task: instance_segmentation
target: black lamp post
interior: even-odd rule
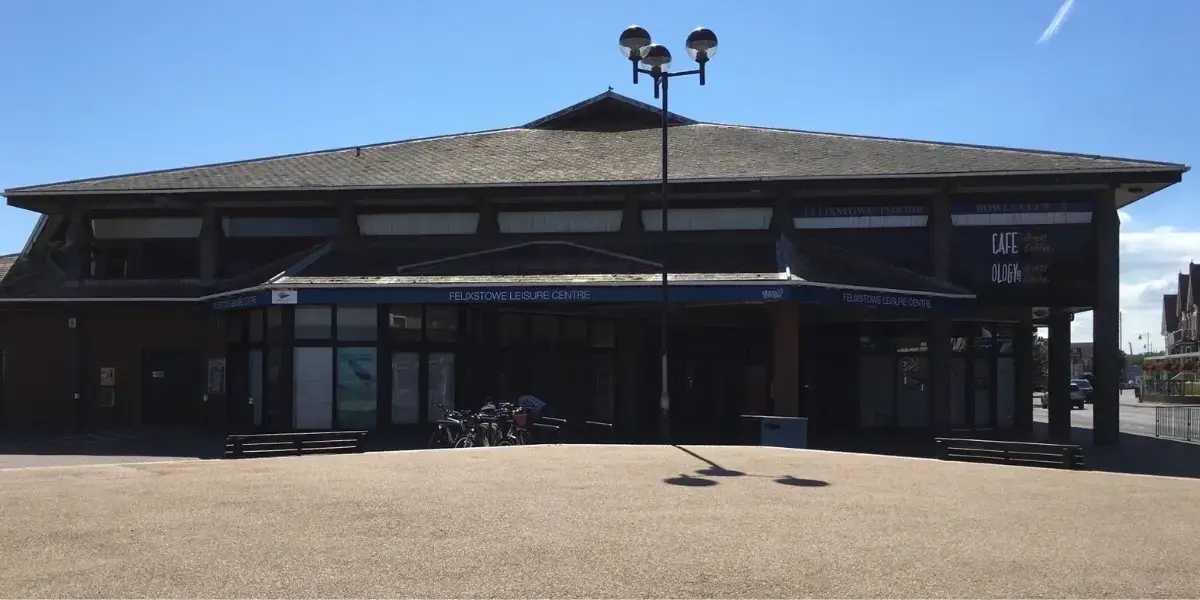
[[[631,62],[634,84],[638,83],[640,73],[653,77],[655,98],[661,98],[661,205],[661,232],[662,248],[660,261],[662,265],[661,292],[661,388],[659,418],[659,433],[663,443],[670,440],[670,408],[668,358],[668,313],[669,303],[668,288],[669,211],[668,140],[668,98],[669,80],[674,77],[698,75],[700,85],[705,85],[705,65],[716,53],[718,43],[716,35],[709,29],[701,27],[694,30],[688,35],[685,45],[689,56],[698,63],[698,69],[673,73],[669,72],[671,53],[664,45],[652,43],[650,33],[644,28],[634,25],[625,29],[620,36],[619,44],[622,54]]]

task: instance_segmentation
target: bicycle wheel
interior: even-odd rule
[[[453,448],[470,448],[474,446],[471,436],[463,436],[456,441]]]
[[[529,444],[529,435],[527,430],[523,429],[517,429],[514,434],[514,437],[517,445],[525,445]]]
[[[454,442],[450,436],[449,432],[444,428],[439,428],[434,431],[430,438],[428,446],[431,449],[435,449],[450,448],[454,447]]]

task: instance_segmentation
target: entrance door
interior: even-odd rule
[[[201,413],[199,407],[203,390],[201,374],[201,356],[199,350],[187,349],[148,349],[143,351],[142,372],[142,420],[144,424],[155,425],[180,426],[193,425]]]

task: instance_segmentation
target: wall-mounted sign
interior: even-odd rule
[[[106,387],[115,386],[115,367],[100,367],[100,385]]]
[[[861,229],[911,227],[924,227],[928,220],[928,207],[924,205],[868,205],[864,206],[846,205],[815,205],[797,204],[792,207],[793,224],[798,229]]]
[[[270,303],[270,292],[249,292],[251,293],[240,294],[220,297],[213,300],[210,305],[211,310],[218,311],[252,308]]]
[[[954,282],[974,291],[984,303],[1024,306],[1090,306],[1094,300],[1096,269],[1095,265],[1094,230],[1090,224],[1060,225],[1006,225],[986,226],[978,225],[956,229],[954,235]]]
[[[297,304],[297,290],[273,290],[271,293],[271,304],[276,305],[292,305]]]
[[[1058,225],[1075,225],[1092,223],[1093,206],[1085,202],[1010,202],[1008,203],[959,203],[951,207],[951,216],[953,225],[960,227],[1031,226]]]

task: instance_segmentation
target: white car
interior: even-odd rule
[[[1076,383],[1072,383],[1070,386],[1070,397],[1072,408],[1084,409],[1086,402],[1086,396]],[[1049,393],[1044,393],[1041,397],[1041,406],[1043,409],[1048,408],[1048,399]]]

